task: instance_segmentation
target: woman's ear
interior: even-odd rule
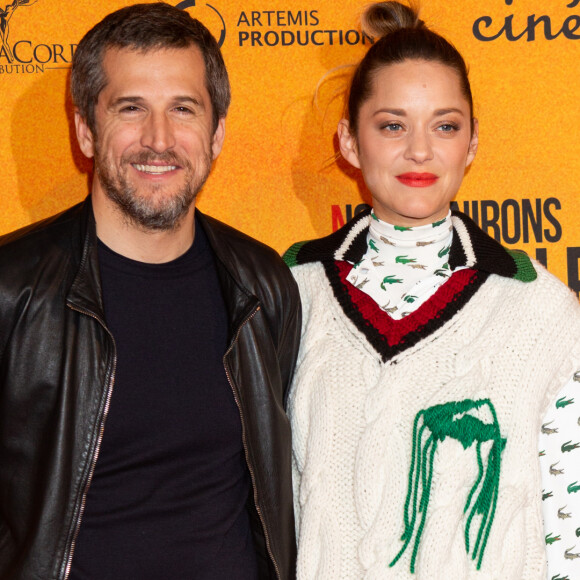
[[[337,131],[340,150],[343,158],[356,168],[360,168],[356,138],[351,134],[350,129],[349,121],[343,118],[338,125]]]
[[[478,145],[478,121],[475,117],[473,120],[473,130],[471,140],[469,146],[468,153],[466,161],[466,168],[470,165],[474,159],[477,151]]]

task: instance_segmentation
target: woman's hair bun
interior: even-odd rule
[[[396,1],[387,1],[385,2],[378,2],[369,6],[362,15],[362,27],[364,32],[376,38],[382,37],[404,28],[421,28],[425,26],[423,21],[419,19],[418,9],[414,5],[408,6]]]

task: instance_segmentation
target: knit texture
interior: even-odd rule
[[[535,280],[536,272],[529,257],[523,252],[506,249],[484,232],[466,215],[458,211],[452,211],[452,221],[454,232],[453,242],[449,255],[449,264],[452,270],[460,266],[475,267],[479,270],[528,282]],[[359,214],[346,225],[327,237],[305,242],[297,242],[285,253],[284,259],[290,267],[311,262],[344,261],[356,263],[363,257],[367,247],[367,235],[370,221],[371,209]]]
[[[288,408],[293,428],[293,465],[299,549],[298,579],[488,579],[537,580],[545,578],[545,550],[540,511],[541,488],[536,445],[540,422],[548,403],[574,372],[580,358],[580,308],[575,297],[561,282],[521,253],[517,259],[463,217],[454,215],[454,242],[449,261],[470,268],[456,273],[417,311],[395,322],[362,292],[345,282],[345,261],[365,252],[368,217],[361,217],[327,238],[304,244],[292,255],[297,265],[292,269],[300,288],[304,311],[302,344]]]

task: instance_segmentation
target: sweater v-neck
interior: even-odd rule
[[[334,295],[342,310],[377,352],[385,362],[437,331],[465,306],[491,274],[527,282],[536,280],[537,274],[530,259],[525,253],[506,249],[480,229],[468,216],[459,212],[452,212],[452,221],[454,229],[453,241],[449,255],[449,264],[454,272],[420,307],[403,318],[395,320],[369,296],[349,283],[346,278],[354,263],[361,259],[367,247],[367,236],[370,220],[370,209],[357,216],[342,228],[325,238],[296,244],[287,251],[284,258],[290,267],[301,264],[321,262]]]

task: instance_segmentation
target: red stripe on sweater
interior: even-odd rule
[[[463,269],[456,272],[424,303],[416,310],[400,320],[393,319],[388,313],[384,312],[370,296],[358,289],[345,279],[353,268],[349,262],[336,262],[339,272],[340,280],[349,297],[353,307],[383,336],[390,346],[405,342],[406,335],[428,325],[434,319],[439,318],[440,314],[465,288],[478,275],[475,269]]]

